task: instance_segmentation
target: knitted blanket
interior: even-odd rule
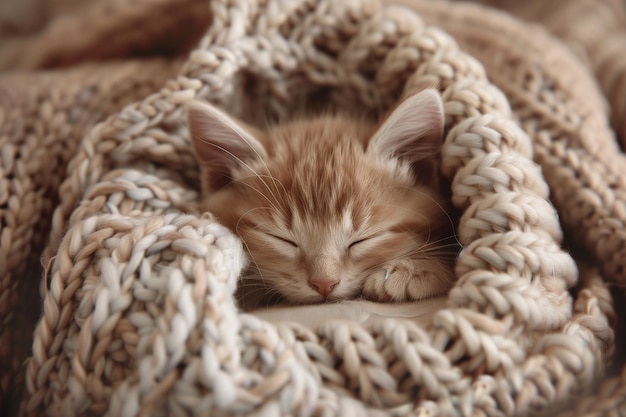
[[[626,163],[615,136],[625,134],[626,61],[595,53],[593,41],[580,46],[572,32],[555,30],[571,47],[547,33],[557,22],[553,18],[540,27],[482,5],[422,0],[396,0],[401,6],[376,1],[184,0],[98,1],[52,22],[43,34],[2,46],[0,94],[0,414],[68,416],[77,415],[321,415],[601,415],[626,410],[626,374],[617,323],[625,316],[619,310],[626,274]],[[457,235],[463,246],[454,270],[458,278],[444,305],[427,323],[395,318],[363,325],[351,320],[331,320],[313,328],[286,320],[277,324],[238,310],[233,294],[245,259],[239,239],[209,217],[181,213],[179,207],[198,198],[199,173],[184,123],[184,104],[194,99],[205,99],[252,123],[274,116],[288,117],[299,105],[316,102],[335,107],[349,106],[374,114],[384,112],[404,94],[426,85],[438,88],[444,101],[446,136],[441,156],[442,174],[449,179],[452,203],[461,211]],[[610,37],[612,51],[625,44],[624,22],[622,3],[575,0],[563,6],[572,22],[589,27],[597,44]],[[536,21],[555,14],[524,13]]]

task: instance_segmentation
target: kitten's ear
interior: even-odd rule
[[[406,99],[391,113],[372,137],[368,146],[368,152],[374,152],[385,157],[403,159],[413,164],[426,158],[434,156],[441,148],[443,132],[444,118],[443,106],[440,96],[435,89],[427,89]]]
[[[266,150],[255,136],[254,130],[237,121],[213,106],[202,102],[195,101],[187,105],[187,116],[188,126],[195,152],[203,171],[202,173],[203,187],[208,187],[210,191],[215,191],[230,181],[233,170],[246,166],[249,162],[266,157]]]

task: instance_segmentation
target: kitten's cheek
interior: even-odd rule
[[[362,286],[357,283],[349,283],[341,282],[335,291],[330,294],[329,301],[333,301],[348,300],[357,298],[360,294]]]

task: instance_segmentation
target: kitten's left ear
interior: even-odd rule
[[[262,136],[256,130],[233,118],[212,105],[202,102],[195,101],[187,104],[187,116],[190,135],[200,167],[203,190],[210,193],[220,189],[232,181],[234,172],[244,168],[250,170],[249,162],[266,158],[266,149],[258,138]]]
[[[368,148],[368,152],[374,152],[385,157],[403,159],[413,164],[426,158],[434,156],[441,148],[443,132],[444,118],[443,105],[439,93],[433,89],[427,89],[404,100],[387,118],[371,139]]]

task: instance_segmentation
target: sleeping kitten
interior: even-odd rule
[[[438,191],[435,156],[442,144],[443,110],[439,94],[434,90],[425,90],[406,99],[380,124],[340,115],[323,115],[276,125],[262,131],[236,120],[208,104],[193,102],[187,107],[189,129],[201,167],[204,198],[199,204],[199,210],[209,212],[241,238],[252,262],[240,289],[255,288],[253,298],[266,301],[277,294],[291,303],[311,303],[361,297],[379,301],[418,300],[447,293],[453,282],[452,264],[455,253],[447,243],[452,235],[451,220],[444,207],[444,200]]]

